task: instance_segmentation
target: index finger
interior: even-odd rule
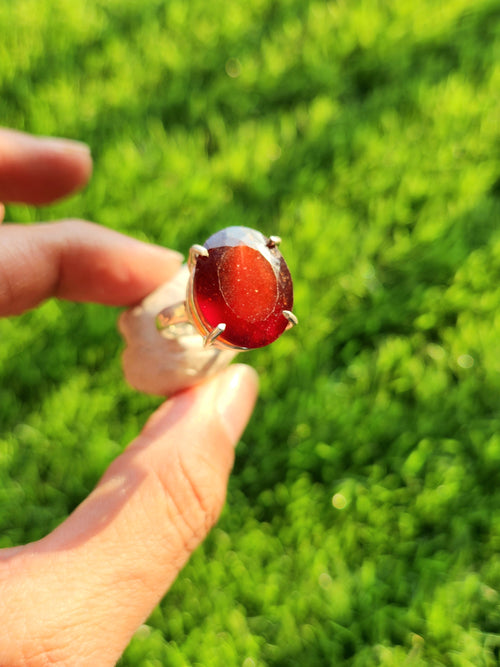
[[[75,220],[62,222],[27,225],[5,224],[0,226],[0,316],[19,314],[51,296],[76,301],[89,301],[108,305],[125,306],[135,304],[160,285],[170,279],[180,268],[182,257],[179,253],[165,248],[136,240],[114,231],[89,222]]]
[[[21,132],[0,128],[0,201],[41,205],[46,204],[59,198],[68,195],[84,186],[90,177],[92,169],[92,161],[88,146],[79,142],[65,139],[42,137],[37,137]]]

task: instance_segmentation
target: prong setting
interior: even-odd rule
[[[284,332],[297,324],[298,320],[291,310],[293,303],[293,287],[289,270],[277,246],[282,242],[279,236],[266,237],[261,233],[246,227],[230,227],[214,234],[202,245],[192,245],[188,254],[187,268],[189,273],[185,303],[169,306],[158,314],[156,324],[164,337],[187,335],[188,324],[199,334],[204,347],[225,350],[242,350],[253,349],[270,344]]]
[[[199,244],[195,244],[191,246],[189,251],[188,262],[188,266],[190,270],[193,270],[196,264],[197,259],[201,256],[204,257],[208,257],[209,253],[207,249],[203,246]]]
[[[278,246],[280,245],[282,241],[281,237],[275,235],[271,235],[273,236],[270,236],[267,245],[269,248],[273,248]]]
[[[288,323],[286,329],[287,330],[291,329],[292,328],[298,324],[298,319],[295,314],[291,311],[287,310],[283,310],[283,316],[287,319]]]
[[[219,323],[211,332],[204,337],[204,347],[210,347],[221,334],[225,331],[226,327],[226,323]]]

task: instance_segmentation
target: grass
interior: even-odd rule
[[[77,216],[183,251],[228,224],[242,224],[282,236],[282,247],[295,279],[299,327],[272,346],[244,356],[262,375],[261,401],[241,443],[222,519],[128,648],[121,666],[397,666],[402,665],[493,666],[500,657],[500,97],[500,13],[497,1],[306,2],[302,0],[250,0],[246,3],[116,0],[6,0],[0,8],[0,96],[2,123],[32,132],[73,137],[89,142],[96,162],[92,185],[72,200],[41,210],[10,206],[7,219],[25,221]],[[0,323],[0,546],[36,540],[61,521],[91,489],[106,466],[138,430],[159,400],[134,393],[122,380],[115,309],[50,302],[37,311]]]

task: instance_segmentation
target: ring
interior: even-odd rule
[[[289,270],[278,248],[281,239],[275,236],[267,237],[257,231],[244,227],[230,227],[211,236],[204,245],[195,245],[190,249],[188,262],[167,282],[160,286],[140,303],[119,315],[119,328],[126,344],[121,358],[126,381],[138,391],[156,395],[169,396],[201,382],[225,368],[240,351],[264,346],[274,341],[286,330],[298,323],[293,311],[293,286]]]
[[[215,233],[202,245],[195,244],[190,248],[188,262],[189,276],[185,301],[167,307],[158,314],[156,320],[157,328],[173,336],[184,334],[187,322],[202,336],[205,347],[214,347],[221,350],[246,350],[267,346],[299,322],[293,312],[293,286],[290,271],[278,247],[282,239],[276,236],[267,237],[255,230],[240,226],[232,226]]]

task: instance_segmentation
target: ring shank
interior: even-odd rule
[[[162,310],[157,316],[157,320],[156,321],[158,330],[163,330],[173,325],[188,322],[190,322],[187,312],[185,302],[183,301],[176,304],[171,305]]]

